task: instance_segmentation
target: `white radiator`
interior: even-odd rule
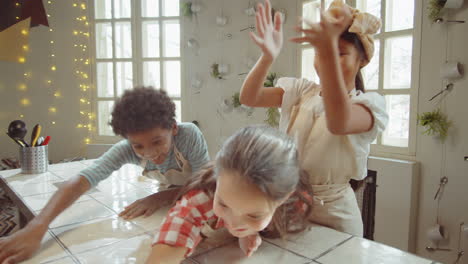
[[[369,157],[368,168],[377,172],[376,208],[375,219],[375,227],[374,240],[398,248],[405,251],[415,252],[416,232],[416,226],[418,207],[419,177],[419,167],[417,162],[392,159],[373,157]]]

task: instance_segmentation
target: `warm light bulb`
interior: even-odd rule
[[[28,51],[29,49],[28,45],[23,45],[22,47],[24,51]]]
[[[81,98],[80,101],[81,103],[85,103],[87,101],[83,98]]]
[[[52,40],[49,42],[52,44],[55,42]]]
[[[75,35],[78,35],[78,31],[74,30],[76,31],[73,31],[74,36]]]
[[[24,91],[28,88],[27,87],[25,84],[19,84],[18,86],[18,90],[23,91]]]
[[[55,125],[57,123],[54,121],[52,121],[52,124]]]
[[[48,30],[51,32],[54,30],[51,28]]]
[[[47,83],[50,84],[53,82],[51,80],[47,80]]]
[[[19,57],[18,60],[19,63],[25,63],[25,58],[23,57]]]
[[[73,7],[77,7],[77,4],[75,3],[73,3]]]
[[[54,107],[50,107],[49,110],[50,113],[56,113],[57,111],[58,110]]]
[[[24,118],[24,115],[22,114],[20,114],[20,118]]]
[[[83,10],[87,9],[86,8],[86,5],[83,3],[80,5]]]
[[[51,69],[52,71],[56,71],[56,66],[52,66]]]
[[[90,144],[91,140],[88,138],[86,138],[85,141],[86,144]]]
[[[20,2],[19,4],[17,1],[16,6],[20,6]]]
[[[24,99],[21,99],[20,103],[21,105],[26,106],[30,105],[30,100],[26,98],[22,98]]]
[[[21,34],[26,35],[28,35],[28,31],[26,29],[22,29],[21,32]]]
[[[61,93],[57,91],[57,92],[54,93],[54,96],[58,98],[59,97],[61,97]]]

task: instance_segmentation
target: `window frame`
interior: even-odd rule
[[[95,18],[95,0],[92,0],[89,5],[90,27],[94,27],[90,31],[90,45],[92,49],[92,77],[94,90],[92,94],[92,109],[95,114],[94,127],[90,136],[93,143],[104,144],[111,144],[121,140],[121,137],[116,135],[99,135],[99,110],[98,106],[99,102],[108,101],[115,101],[118,97],[116,79],[116,70],[115,63],[124,61],[127,62],[132,62],[132,68],[133,86],[143,84],[143,63],[146,61],[152,61],[159,62],[160,85],[159,89],[164,90],[165,84],[165,74],[164,63],[168,61],[176,61],[180,62],[180,96],[175,96],[169,95],[171,100],[180,101],[180,121],[184,120],[185,115],[184,98],[185,91],[184,64],[184,51],[182,42],[183,30],[183,17],[179,12],[179,16],[163,16],[163,0],[158,0],[159,8],[159,17],[142,17],[141,0],[136,1],[130,0],[131,7],[130,18],[114,18],[114,0],[111,0],[112,18],[98,19]],[[116,58],[115,43],[115,22],[130,22],[131,27],[132,47],[132,58]],[[159,29],[159,57],[143,58],[143,21],[157,21]],[[113,62],[114,93],[114,97],[99,97],[97,83],[97,62]],[[180,35],[179,57],[165,57],[163,52],[164,38],[164,21],[179,21]],[[101,23],[109,21],[112,25],[112,58],[97,58],[96,41],[96,23]]]
[[[421,51],[420,47],[421,42],[422,10],[422,2],[414,0],[414,17],[413,28],[388,32],[384,32],[385,28],[385,21],[387,0],[381,0],[381,6],[382,30],[373,37],[380,40],[379,58],[379,82],[377,90],[369,90],[369,92],[377,92],[382,95],[410,95],[408,143],[408,147],[399,147],[384,145],[381,144],[383,135],[379,134],[376,144],[372,144],[370,154],[376,156],[395,158],[414,159],[416,153],[417,133],[418,94],[420,78],[420,59]],[[384,72],[385,40],[389,38],[400,36],[406,36],[408,35],[412,36],[412,54],[411,79],[410,88],[406,89],[384,89]],[[302,50],[313,47],[309,44],[304,44],[297,48],[297,67],[299,76],[302,76]],[[320,1],[322,8],[326,0],[298,0],[297,5],[298,15],[302,15],[303,9],[303,3]],[[347,3],[355,7],[358,0],[348,0]]]

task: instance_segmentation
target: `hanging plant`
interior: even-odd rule
[[[181,14],[186,17],[192,17],[194,13],[192,10],[192,2],[183,2],[180,7],[181,11]]]
[[[278,127],[279,125],[280,114],[277,108],[268,108],[267,113],[267,119],[263,121],[267,124],[272,127]]]
[[[274,87],[275,80],[277,79],[277,74],[275,73],[269,73],[266,78],[266,81],[264,83],[264,87]]]
[[[429,18],[431,22],[435,22],[436,20],[440,18],[441,15],[440,14],[447,0],[429,0],[428,6],[427,8],[428,14],[428,18]]]
[[[451,123],[443,113],[438,109],[431,112],[425,112],[417,117],[418,124],[426,129],[422,134],[427,135],[434,135],[439,137],[443,142],[446,139]]]
[[[211,65],[211,75],[213,78],[220,79],[224,79],[219,70],[219,64],[217,63],[215,63]]]
[[[235,108],[237,108],[241,106],[240,97],[240,93],[239,92],[235,93],[232,97],[232,106]]]
[[[278,127],[279,123],[280,115],[278,108],[268,108],[267,113],[267,119],[263,121],[269,125],[273,127]],[[265,82],[264,83],[264,87],[274,87],[275,83],[276,80],[278,76],[277,73],[269,73],[266,78]]]

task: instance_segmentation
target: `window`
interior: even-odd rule
[[[98,129],[97,136],[113,136],[112,128],[108,125],[114,102],[126,89],[130,89],[136,85],[154,86],[156,89],[164,89],[176,104],[176,117],[179,122],[181,118],[181,55],[180,40],[181,36],[179,6],[179,1],[169,0],[142,0],[138,1],[126,0],[94,0],[95,43],[96,101]]]
[[[413,53],[414,47],[413,41],[414,31],[414,1],[402,0],[355,0],[346,2],[362,11],[370,13],[382,19],[382,26],[379,32],[374,36],[375,42],[375,51],[374,56],[370,64],[363,68],[362,72],[365,84],[366,90],[378,92],[386,98],[387,108],[390,119],[387,128],[372,145],[372,153],[391,153],[409,155],[414,155],[414,144],[411,139],[415,136],[415,128],[411,120],[415,120],[416,84],[412,77],[416,71],[413,65],[414,57]],[[310,45],[302,45],[300,49],[301,71],[301,76],[319,82],[313,66],[314,50]],[[310,1],[302,1],[302,16],[316,22],[320,20],[320,6],[328,7],[332,0],[314,0]]]

